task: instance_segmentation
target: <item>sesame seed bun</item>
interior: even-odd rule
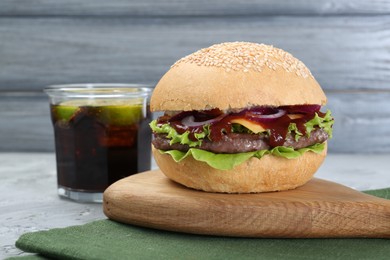
[[[322,105],[326,104],[326,97],[323,91],[306,66],[300,61],[287,52],[268,45],[244,42],[234,42],[214,45],[208,48],[202,49],[183,58],[176,62],[157,84],[151,99],[150,107],[152,111],[178,111],[201,110],[216,108],[224,110],[254,106],[272,106],[314,104]]]
[[[210,192],[239,193],[253,193],[288,190],[296,188],[304,184],[311,179],[324,160],[327,152],[326,147],[321,154],[316,154],[312,152],[307,152],[295,159],[288,159],[271,155],[266,155],[260,159],[256,158],[252,158],[239,165],[231,170],[220,170],[210,167],[206,163],[195,160],[190,156],[179,162],[175,162],[170,155],[161,153],[152,146],[152,151],[155,159],[162,172],[170,179],[187,187]]]

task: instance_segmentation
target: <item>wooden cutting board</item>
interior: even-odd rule
[[[208,193],[187,188],[171,181],[164,176],[158,169],[134,175],[121,180],[110,186],[104,193],[104,212],[108,218],[120,222],[158,229],[198,234],[249,237],[309,238],[330,237],[373,237],[390,238],[390,201],[365,194],[335,183],[315,178],[305,185],[295,190],[255,194],[228,194]]]

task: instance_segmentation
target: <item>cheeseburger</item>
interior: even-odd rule
[[[164,111],[163,115],[150,123],[154,136],[152,147],[153,155],[162,172],[171,180],[191,188],[212,192],[237,193],[248,193],[278,191],[293,189],[304,184],[310,180],[325,158],[327,150],[327,141],[332,135],[333,119],[329,111],[321,113],[321,106],[326,105],[326,96],[308,68],[300,61],[285,51],[268,45],[244,42],[234,42],[217,44],[193,53],[177,61],[158,83],[151,98],[150,106],[152,111]]]

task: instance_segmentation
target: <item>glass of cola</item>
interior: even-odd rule
[[[51,116],[54,129],[57,169],[58,195],[80,202],[101,202],[104,190],[111,184],[124,177],[150,169],[151,163],[150,145],[151,135],[149,124],[151,117],[148,104],[152,90],[152,86],[135,84],[72,84],[49,86],[43,90],[49,95]]]

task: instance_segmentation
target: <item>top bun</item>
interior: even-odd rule
[[[202,110],[217,108],[222,110],[237,109],[255,106],[271,106],[317,104],[322,105],[326,104],[326,96],[308,68],[299,60],[295,58],[289,53],[269,45],[245,42],[228,42],[226,43],[216,44],[193,53],[177,61],[158,83],[153,93],[150,106],[152,111],[179,111]]]

